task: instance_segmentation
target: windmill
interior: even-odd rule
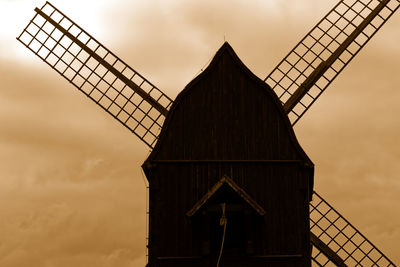
[[[173,101],[82,29],[48,2],[40,9],[34,9],[37,13],[18,38],[27,47],[136,135],[151,148],[156,145],[159,133]],[[265,80],[273,89],[278,96],[293,125],[297,122],[341,71],[399,7],[399,1],[340,1],[300,42],[278,65]],[[395,265],[388,259],[357,230],[324,200],[315,192],[310,207],[310,221],[311,235],[310,240],[314,248],[312,258],[317,265],[356,265],[367,266],[375,264],[379,266]]]

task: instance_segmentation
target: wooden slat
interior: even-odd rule
[[[87,96],[125,126],[151,148],[155,145],[165,117],[171,104],[172,100],[95,39],[50,3],[46,3],[41,9],[35,8],[36,14],[21,34],[17,39]]]
[[[310,204],[310,228],[312,240],[312,244],[320,250],[313,254],[313,260],[322,266],[324,266],[330,261],[341,264],[341,261],[333,256],[334,254],[339,255],[345,264],[349,266],[395,266],[395,264],[381,251],[375,246],[343,216],[318,194],[314,191],[313,200]],[[328,262],[321,254],[321,253],[328,257]]]
[[[264,79],[275,91],[284,106],[293,125],[297,122],[340,73],[394,13],[400,6],[400,0],[341,0],[289,53],[268,76]]]
[[[313,246],[317,247],[324,255],[328,257],[328,259],[340,267],[345,267],[347,266],[341,258],[328,246],[321,240],[315,235],[311,232],[310,233],[310,240]]]

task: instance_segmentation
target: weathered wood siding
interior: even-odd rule
[[[246,226],[246,240],[251,241],[254,249],[250,254],[237,258],[229,265],[229,258],[225,257],[223,266],[310,266],[309,224],[308,209],[309,199],[313,184],[313,165],[299,145],[288,120],[277,97],[268,86],[252,74],[237,57],[229,45],[225,43],[217,53],[209,67],[186,87],[176,99],[168,115],[156,146],[143,166],[150,185],[149,266],[214,266],[216,259],[203,254],[202,241],[206,234],[200,218],[189,218],[186,213],[222,176],[227,175],[265,209],[266,215],[260,218],[254,215],[250,225]],[[288,255],[293,257],[271,257],[274,255]]]

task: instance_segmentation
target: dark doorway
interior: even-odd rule
[[[226,212],[227,222],[224,244],[222,254],[222,258],[229,255],[229,259],[236,256],[243,256],[245,253],[245,230],[244,211],[237,211],[229,210],[229,205]],[[210,252],[212,256],[218,257],[220,250],[222,242],[224,227],[220,225],[221,212],[210,212],[209,216],[210,242]]]

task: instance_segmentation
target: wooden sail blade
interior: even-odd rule
[[[36,8],[36,14],[17,39],[87,96],[95,102],[136,135],[151,148],[154,146],[166,115],[173,101],[156,87],[100,43],[70,19],[48,2],[40,9]]]
[[[310,241],[314,249],[317,249],[314,251],[314,255],[316,255],[316,253],[322,253],[327,259],[326,263],[327,262],[332,261],[336,266],[345,267],[346,265],[342,259],[328,246],[320,239],[311,232],[310,233]],[[313,258],[314,262],[319,263],[322,261],[319,257],[317,262],[316,259],[318,258]]]
[[[310,225],[311,235],[314,236],[314,243],[312,238],[313,249],[312,258],[314,262],[320,266],[328,266],[333,263],[342,266],[395,266],[395,264],[391,261],[346,219],[340,214],[318,194],[314,192],[312,201],[310,204]],[[332,250],[338,257],[332,257]]]
[[[280,99],[293,125],[297,122],[344,68],[375,34],[400,6],[400,0],[341,0],[288,54],[268,76],[264,79],[273,89]]]

